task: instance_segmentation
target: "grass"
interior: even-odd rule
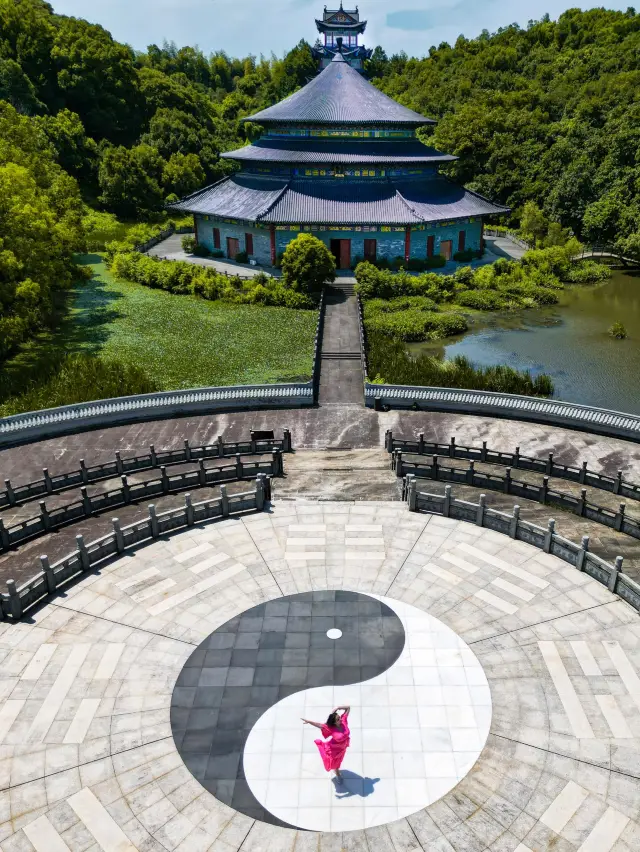
[[[87,255],[79,261],[90,265],[94,273],[92,281],[80,283],[69,296],[64,316],[56,331],[41,335],[4,365],[0,375],[0,401],[23,392],[51,375],[51,366],[69,353],[88,353],[143,369],[154,386],[164,390],[220,385],[273,383],[285,381],[308,381],[312,376],[313,348],[317,319],[316,311],[211,302],[196,297],[173,294],[114,279],[99,255]]]

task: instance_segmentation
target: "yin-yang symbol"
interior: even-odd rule
[[[475,762],[487,738],[491,712],[489,688],[477,658],[452,630],[430,615],[406,604],[382,597],[341,590],[295,594],[253,607],[219,627],[191,654],[179,676],[172,696],[171,723],[176,746],[185,764],[206,790],[239,812],[271,824],[313,830],[332,831],[362,828],[385,823],[419,810],[452,788]],[[326,772],[313,740],[321,736],[319,730],[303,724],[301,716],[322,723],[337,705],[350,705],[351,743],[341,768],[343,779],[339,783]]]

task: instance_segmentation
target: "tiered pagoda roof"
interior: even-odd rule
[[[423,225],[427,223],[504,213],[509,211],[433,172],[436,166],[457,159],[424,145],[412,134],[415,129],[435,122],[396,102],[374,87],[337,54],[332,63],[306,86],[278,104],[245,119],[265,126],[268,134],[253,144],[222,156],[241,162],[245,171],[225,179],[172,205],[176,210],[255,223],[313,225]],[[362,175],[356,169],[362,165],[379,167]],[[323,138],[322,134],[344,134],[347,138]]]
[[[264,125],[278,124],[311,125],[341,125],[413,127],[436,124],[435,122],[402,105],[390,98],[371,84],[348,64],[341,53],[337,53],[330,65],[304,87],[277,104],[259,112],[245,120]]]

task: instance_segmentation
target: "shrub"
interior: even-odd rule
[[[197,257],[203,258],[208,257],[212,254],[206,245],[198,243],[194,245],[193,254]],[[224,256],[221,250],[219,256]]]
[[[472,308],[477,310],[494,311],[503,309],[507,306],[505,300],[496,291],[484,289],[485,290],[464,290],[456,294],[455,298],[456,302],[462,306]]]
[[[157,392],[158,388],[141,367],[130,365],[125,365],[116,360],[104,360],[95,356],[84,354],[67,355],[53,366],[50,372],[40,384],[34,382],[21,394],[7,400],[0,408],[1,416],[8,416],[15,413],[102,399]]]
[[[368,300],[364,305],[364,313],[365,317],[372,316],[378,313],[391,313],[411,308],[418,309],[425,311],[437,311],[438,309],[436,302],[429,298],[421,296],[407,296],[405,297],[398,297],[390,300],[378,299]]]
[[[234,258],[236,262],[245,264],[248,263],[249,259],[248,255],[246,251],[241,251],[236,254],[235,258]]]
[[[625,339],[627,336],[627,332],[625,327],[621,322],[616,322],[609,328],[608,332],[610,336],[616,339]]]
[[[299,234],[287,247],[284,253],[282,263],[283,281],[291,289],[306,293],[318,293],[326,283],[334,281],[336,270],[335,261],[332,254],[323,242],[311,234]]]
[[[209,256],[213,258],[222,258],[224,257],[224,253],[222,249],[217,249],[215,248],[209,252]]]
[[[465,319],[459,314],[443,314],[420,310],[415,308],[388,313],[375,313],[364,321],[368,332],[378,333],[396,339],[411,342],[439,339],[457,334],[463,333],[468,327]]]
[[[445,266],[447,262],[445,257],[441,255],[435,255],[425,260],[425,269],[432,269],[441,268]]]
[[[574,262],[566,273],[564,280],[568,283],[580,284],[595,283],[606,280],[611,277],[611,272],[608,267],[602,265],[596,262],[588,261]]]
[[[196,247],[196,240],[195,236],[191,235],[184,235],[181,240],[182,250],[189,254],[193,253]]]

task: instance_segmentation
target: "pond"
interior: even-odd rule
[[[410,345],[411,352],[427,352],[451,358],[463,354],[478,366],[507,364],[515,368],[530,370],[533,374],[548,373],[553,379],[556,398],[579,403],[640,414],[640,274],[614,271],[611,279],[600,285],[567,287],[562,293],[560,304],[556,306],[506,314],[475,314],[468,332],[462,336],[432,343]],[[618,320],[625,325],[628,335],[625,340],[615,340],[607,334],[608,328]]]

